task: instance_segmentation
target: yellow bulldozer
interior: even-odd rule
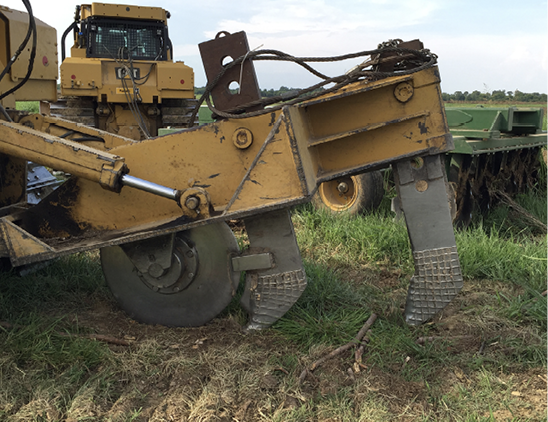
[[[199,46],[209,82],[203,99],[220,119],[216,122],[141,141],[46,114],[20,115],[8,106],[0,106],[0,257],[19,267],[82,251],[100,249],[104,276],[118,302],[130,316],[142,322],[175,326],[198,326],[212,319],[230,303],[238,287],[242,271],[246,275],[241,304],[249,314],[248,330],[267,328],[287,312],[306,288],[307,281],[289,213],[291,206],[310,201],[321,183],[392,166],[411,241],[416,271],[411,279],[405,311],[406,322],[415,325],[427,321],[446,306],[459,292],[463,283],[447,197],[443,154],[454,147],[443,109],[436,57],[427,51],[391,46],[338,57],[342,59],[364,57],[364,62],[345,75],[323,78],[324,91],[310,90],[284,102],[269,105],[257,97],[257,82],[252,61],[277,57],[303,65],[316,59],[297,58],[272,50],[249,51],[244,33],[223,33]],[[65,182],[35,205],[25,199],[27,160],[70,174]],[[97,105],[110,102],[101,73],[65,74],[62,67],[61,83],[69,89],[92,92]],[[116,73],[128,63],[136,45],[127,44],[109,64],[112,96],[134,85],[124,86],[128,73]],[[249,247],[241,252],[227,220],[242,219],[249,239]],[[0,63],[7,68],[10,62],[32,64],[31,56],[44,57],[34,46],[28,61],[9,50]],[[23,1],[28,6],[28,31],[35,40],[36,24],[28,0]],[[141,78],[149,72],[161,81],[159,67],[148,64],[141,68]],[[88,36],[75,50],[96,51]],[[238,93],[228,95],[228,86],[236,81],[242,86]],[[85,24],[97,42],[93,18]],[[11,28],[10,14],[2,7],[2,19]],[[104,58],[81,57],[77,60],[101,63]],[[390,73],[378,67],[389,62],[394,65]],[[0,98],[10,95],[1,84]],[[225,56],[234,60],[223,64]]]
[[[173,62],[173,45],[169,37],[167,23],[170,13],[162,8],[99,3],[77,5],[74,22],[63,33],[61,44],[60,88],[62,96],[58,102],[52,104],[51,114],[137,140],[157,136],[159,127],[187,127],[195,104],[194,95],[194,71],[182,62]],[[66,38],[72,34],[73,45],[70,50],[70,57],[66,57],[65,50]]]

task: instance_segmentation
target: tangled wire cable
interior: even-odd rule
[[[191,116],[189,122],[194,122],[200,106],[205,101],[212,112],[220,117],[236,119],[256,116],[278,110],[285,106],[297,104],[336,91],[349,84],[362,80],[376,80],[385,78],[390,76],[412,74],[433,66],[437,63],[437,56],[426,49],[419,50],[397,47],[402,40],[391,40],[379,45],[377,49],[338,56],[328,57],[295,57],[277,50],[262,50],[250,51],[225,66],[215,79],[208,83],[204,92]],[[237,109],[222,111],[215,108],[210,99],[210,93],[228,71],[235,66],[243,66],[245,60],[262,61],[264,60],[294,62],[322,80],[321,82],[304,89],[297,90],[281,96],[265,98],[241,105]],[[307,63],[314,62],[334,62],[357,58],[371,55],[372,60],[367,60],[344,74],[333,77],[325,75],[312,67]],[[389,60],[397,61],[393,71],[389,72],[378,70],[378,59],[384,54],[390,54]],[[271,105],[268,109],[246,112],[245,109],[256,106],[266,107]],[[334,85],[328,88],[323,88],[330,84]]]

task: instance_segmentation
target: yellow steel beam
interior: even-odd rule
[[[56,246],[64,251],[128,241],[138,236],[151,237],[161,232],[182,230],[192,225],[221,219],[240,218],[307,201],[321,182],[382,167],[410,157],[439,154],[453,148],[443,109],[437,68],[430,68],[410,75],[396,76],[373,82],[358,82],[332,94],[275,112],[242,119],[230,119],[143,141],[123,143],[106,153],[81,146],[16,125],[2,124],[0,128],[0,152],[10,154],[14,150],[32,161],[45,151],[47,156],[71,164],[71,170],[63,169],[81,177],[72,180],[32,209],[20,226],[47,244],[49,238],[72,238],[67,246],[57,241]],[[178,190],[181,195],[181,208],[173,201],[125,186],[119,193],[105,190],[98,183],[103,165],[110,160],[117,165],[126,164],[131,176]],[[31,262],[33,257],[19,256],[19,262]],[[52,145],[58,145],[58,150],[51,152]],[[42,252],[49,257],[53,254]]]
[[[63,119],[41,114],[32,114],[21,118],[18,123],[44,133],[68,140],[78,139],[77,142],[103,151],[108,151],[118,146],[136,143],[138,141],[112,133],[79,123]]]
[[[222,213],[227,217],[305,202],[319,183],[347,174],[353,174],[384,166],[407,157],[440,153],[452,147],[442,107],[437,69],[433,68],[411,75],[394,77],[370,83],[359,82],[340,92],[276,112],[246,119],[228,120],[112,149],[111,153],[124,157],[132,176],[183,191],[190,188],[203,189],[208,193],[215,215]],[[105,192],[93,182],[81,180],[79,184],[80,200],[71,212],[76,222],[101,229],[122,229],[167,218],[181,217],[181,210],[174,202],[125,188],[120,194]],[[237,142],[242,133],[247,133],[251,142],[243,147]],[[193,219],[204,219],[207,215],[183,212]]]
[[[103,188],[115,191],[120,189],[119,178],[125,171],[124,159],[115,155],[97,150],[78,143],[40,132],[22,125],[0,121],[0,151],[5,154],[20,158],[67,172],[79,177],[88,179],[96,183]]]

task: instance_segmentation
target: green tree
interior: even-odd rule
[[[496,101],[504,101],[507,99],[505,90],[494,90],[491,95],[491,100]]]
[[[481,101],[481,92],[477,90],[474,90],[472,93],[468,94],[467,98],[466,96],[466,101],[474,102],[479,101]]]
[[[466,98],[463,92],[459,91],[456,91],[453,95],[454,100],[457,101],[464,101]]]

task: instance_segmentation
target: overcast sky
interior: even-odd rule
[[[547,0],[314,0],[165,0],[153,2],[149,0],[120,0],[116,3],[163,7],[171,12],[169,27],[176,58],[195,69],[195,86],[204,86],[206,82],[197,44],[214,38],[219,31],[237,32],[245,29],[249,40],[250,48],[275,49],[297,56],[330,56],[373,49],[381,42],[398,38],[405,40],[418,38],[433,52],[437,54],[444,92],[498,90],[547,93],[548,71]],[[277,89],[281,86],[302,88],[320,81],[298,66],[287,64],[275,64],[262,62],[256,64],[260,87],[264,89]],[[31,0],[35,16],[58,30],[58,38],[74,18],[75,1],[63,0]],[[321,68],[331,76],[339,75],[356,64],[349,61]],[[1,5],[24,11],[21,0],[0,0]]]

